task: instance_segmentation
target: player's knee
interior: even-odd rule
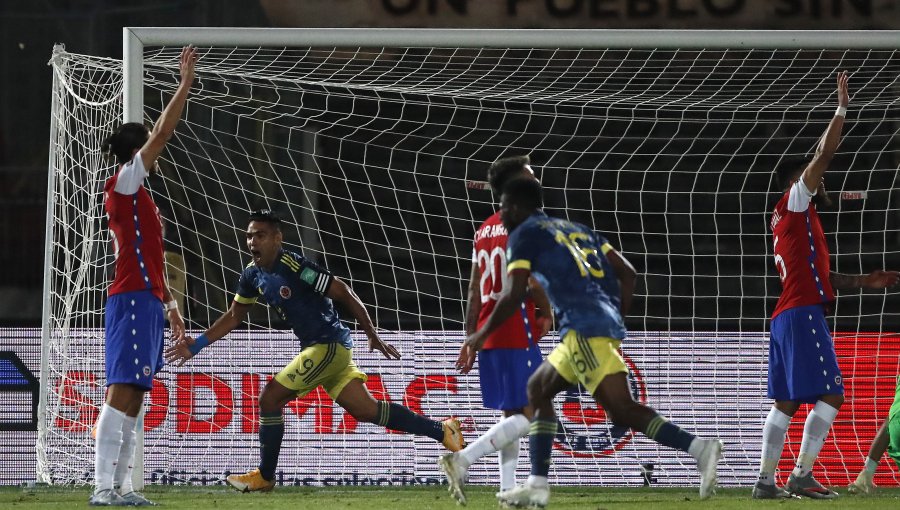
[[[543,390],[543,384],[535,377],[531,377],[527,384],[527,394],[529,402],[534,406],[539,406],[546,398],[545,392]]]
[[[281,409],[280,403],[275,400],[272,396],[270,392],[263,391],[259,398],[259,408],[262,413],[272,413],[280,411]]]
[[[607,416],[612,423],[617,426],[624,427],[635,428],[639,427],[640,418],[644,407],[633,400],[628,400],[614,403],[605,408]]]
[[[838,410],[842,405],[844,403],[845,399],[843,394],[831,394],[822,396],[820,400]]]
[[[372,423],[376,423],[378,416],[378,407],[377,402],[373,400],[372,402],[368,402],[361,405],[355,405],[350,408],[346,409],[351,416],[359,422]]]

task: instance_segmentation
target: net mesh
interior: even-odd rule
[[[851,103],[841,146],[826,179],[831,190],[865,191],[865,199],[840,200],[821,214],[836,272],[853,273],[900,266],[897,195],[900,56],[896,51],[374,48],[204,48],[184,118],[160,159],[161,173],[146,181],[164,217],[169,275],[189,327],[201,330],[226,309],[247,258],[243,235],[249,210],[267,206],[286,217],[285,242],[347,281],[364,302],[377,326],[405,353],[403,362],[387,362],[357,348],[357,364],[370,375],[369,390],[437,418],[462,416],[470,441],[497,420],[497,413],[482,409],[476,375],[460,376],[452,368],[461,339],[474,229],[496,209],[483,184],[488,164],[502,156],[528,153],[545,188],[547,211],[600,230],[638,268],[639,280],[624,350],[632,369],[632,392],[668,417],[699,435],[723,437],[728,452],[719,478],[724,486],[755,481],[763,421],[771,402],[765,398],[768,318],[780,291],[767,223],[778,196],[771,170],[786,157],[810,155],[834,111],[835,72],[851,68]],[[59,52],[54,58],[53,205],[45,412],[39,438],[39,471],[50,482],[89,482],[93,475],[90,430],[103,397],[103,301],[111,276],[112,250],[103,219],[102,186],[115,169],[100,157],[99,142],[121,121],[122,70],[119,61]],[[220,483],[223,473],[255,468],[258,453],[254,409],[260,386],[297,354],[286,326],[264,306],[256,306],[245,326],[183,368],[166,368],[147,399],[145,478],[154,483]],[[842,292],[832,322],[849,398],[819,459],[818,479],[839,486],[855,475],[892,400],[900,359],[896,334],[900,301],[896,292]],[[292,404],[279,470],[282,483],[438,483],[437,443],[352,422],[321,393]],[[560,428],[551,479],[560,483],[693,485],[698,482],[692,459],[611,425],[584,393],[574,389],[558,398]],[[153,123],[176,88],[179,48],[154,47],[144,51],[144,121]],[[472,468],[472,483],[498,483],[492,461]],[[787,468],[799,448],[802,410],[784,448]],[[894,467],[883,469],[875,482],[895,485],[900,478]],[[546,353],[556,341],[552,335],[541,342]]]

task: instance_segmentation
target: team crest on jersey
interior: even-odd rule
[[[150,367],[145,365],[142,370],[144,375],[144,376],[148,377],[151,375],[151,371]]]
[[[835,385],[839,386],[842,385],[842,378],[839,374],[838,376],[835,376],[834,379]]]
[[[557,435],[553,446],[566,455],[574,457],[600,457],[609,456],[629,443],[633,437],[633,432],[630,428],[614,425],[607,417],[602,408],[597,407],[594,399],[583,386],[579,385],[565,392],[558,423]],[[646,404],[646,389],[640,372],[629,357],[623,354],[623,358],[629,369],[628,382],[634,400]]]
[[[282,299],[288,299],[292,296],[291,289],[287,286],[281,286],[279,290],[279,295],[280,295]]]

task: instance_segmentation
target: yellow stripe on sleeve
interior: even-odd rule
[[[601,246],[601,250],[604,255],[606,255],[609,251],[614,249],[610,243],[605,243]]]
[[[508,263],[507,268],[507,272],[510,272],[516,269],[522,269],[531,270],[531,262],[525,259],[516,260]]]
[[[251,305],[256,303],[258,298],[254,297],[250,298],[244,297],[238,294],[236,294],[233,301],[243,304]]]

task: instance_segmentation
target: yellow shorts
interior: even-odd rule
[[[284,386],[297,392],[298,397],[304,396],[321,384],[331,399],[336,399],[346,385],[354,379],[367,380],[367,376],[359,370],[353,361],[350,350],[337,343],[315,344],[305,348],[280,372],[275,376],[275,380]]]
[[[582,336],[570,329],[546,359],[568,383],[575,384],[580,382],[592,395],[603,379],[608,375],[623,372],[627,374],[628,369],[619,351],[620,341],[606,337],[596,337],[586,338]]]

